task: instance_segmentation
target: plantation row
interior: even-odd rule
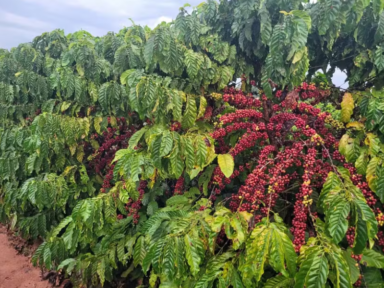
[[[235,0],[218,2],[209,0],[195,8],[183,7],[174,22],[161,24],[154,29],[133,25],[97,38],[83,30],[67,36],[59,29],[37,37],[31,42],[0,53],[0,220],[28,239],[44,239],[31,260],[48,271],[63,271],[57,275],[59,281],[68,276],[75,287],[235,287],[293,287],[297,288],[338,287],[384,288],[384,93],[382,89],[384,64],[384,0],[325,0],[310,4],[294,0]],[[347,92],[332,86],[330,80],[336,67],[347,72],[350,88]],[[240,89],[227,84],[238,77],[242,80]],[[321,68],[324,74],[314,74]]]

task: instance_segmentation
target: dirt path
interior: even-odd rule
[[[0,226],[0,288],[49,288],[53,286],[46,281],[42,281],[41,276],[40,269],[34,267],[30,262],[30,258],[23,255],[19,255],[15,249],[12,245],[8,238],[6,230],[3,226]]]

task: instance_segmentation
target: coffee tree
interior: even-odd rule
[[[27,238],[44,240],[33,256],[32,261],[46,270],[61,271],[77,287],[308,287],[382,287],[384,263],[384,165],[384,93],[381,89],[384,65],[384,2],[379,0],[327,1],[244,0],[220,1],[209,0],[192,9],[185,5],[172,23],[162,23],[153,29],[132,24],[118,32],[95,38],[84,30],[66,36],[62,30],[52,31],[10,50],[0,50],[0,219]],[[348,92],[333,86],[329,80],[337,67],[346,72],[350,86]],[[238,86],[232,83],[238,78],[242,79]]]

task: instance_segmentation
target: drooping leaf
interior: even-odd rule
[[[343,100],[341,104],[342,109],[341,112],[341,118],[342,122],[347,123],[348,123],[353,113],[354,106],[354,102],[352,94],[348,93],[345,93],[343,97]]]
[[[226,177],[229,178],[232,174],[234,170],[234,160],[231,154],[221,154],[219,155],[218,156],[218,163],[221,170]]]

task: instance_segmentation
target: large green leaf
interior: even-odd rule
[[[306,283],[305,287],[308,288],[319,288],[324,287],[325,284],[327,280],[328,276],[329,269],[327,257],[324,255],[320,255],[322,256],[316,256],[313,260],[311,267],[307,275]]]
[[[328,230],[333,240],[337,244],[342,240],[346,233],[348,229],[348,222],[347,218],[349,214],[350,210],[350,204],[343,198],[339,198],[340,200],[336,203],[330,207],[330,209],[326,211],[327,216],[329,220],[327,221],[328,226]]]
[[[134,247],[134,255],[133,253],[134,265],[136,266],[140,264],[141,264],[145,257],[147,252],[145,247],[146,247],[145,241],[144,237],[139,237],[136,242],[135,246]]]
[[[197,238],[192,236],[188,234],[187,233],[184,237],[185,251],[185,256],[191,270],[192,275],[196,275],[199,272],[200,268],[200,264],[202,260],[200,256],[200,254],[198,250],[202,248],[200,242]]]
[[[380,253],[375,251],[375,250],[365,248],[363,252],[363,256],[361,262],[365,265],[369,267],[379,268],[383,269],[384,267],[384,255],[383,255]]]
[[[306,284],[306,280],[312,268],[312,264],[317,260],[320,265],[320,259],[324,258],[323,257],[319,250],[315,249],[312,249],[311,251],[304,260],[301,264],[298,272],[295,276],[295,288],[303,288]]]

